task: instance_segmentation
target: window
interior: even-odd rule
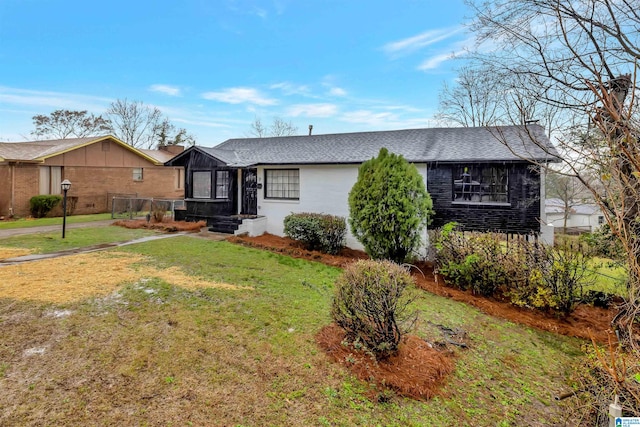
[[[211,198],[211,171],[203,171],[201,172],[193,172],[192,177],[192,198],[203,198],[207,199]]]
[[[175,179],[174,181],[175,185],[175,189],[183,189],[184,181],[183,173],[183,169],[176,168],[174,171],[175,171]]]
[[[299,169],[267,169],[265,172],[265,198],[286,199],[290,199],[299,200]]]
[[[454,168],[453,185],[453,201],[463,203],[508,203],[508,171],[505,166],[473,165],[468,166],[460,166]]]
[[[62,179],[62,166],[41,166],[39,170],[39,194],[43,195],[52,194],[54,195],[62,193],[61,185]]]
[[[133,180],[136,181],[143,181],[143,168],[133,168]]]
[[[598,224],[601,225],[605,223],[605,219],[604,216],[598,216]]]
[[[216,186],[215,199],[227,199],[229,194],[229,171],[222,170],[218,170],[216,173]]]

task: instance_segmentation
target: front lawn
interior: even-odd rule
[[[23,235],[0,239],[0,259],[9,257],[3,257],[3,249],[8,248],[16,248],[25,249],[27,253],[42,254],[68,250],[76,248],[81,248],[100,244],[109,243],[122,242],[158,234],[157,232],[144,229],[138,229],[132,230],[114,226],[107,226],[103,227],[98,227],[82,228],[67,230],[65,238],[63,239],[60,232],[50,233],[39,233]]]
[[[33,292],[3,294],[0,286],[0,408],[0,425],[134,425],[323,426],[558,425],[569,415],[564,402],[555,402],[553,396],[570,388],[568,381],[573,365],[582,357],[582,341],[527,328],[486,315],[464,304],[421,291],[415,305],[420,317],[415,333],[431,342],[443,340],[440,325],[466,332],[469,349],[456,348],[456,369],[437,398],[424,402],[389,395],[377,402],[369,385],[354,378],[347,370],[331,362],[315,343],[314,335],[330,321],[329,310],[333,286],[340,269],[236,245],[183,236],[124,247],[83,258],[72,267],[85,273],[65,282],[65,269],[50,267],[51,281],[61,279],[71,299],[35,298]],[[74,299],[73,286],[79,289],[90,284],[94,295]],[[117,273],[127,273],[114,284],[106,280]],[[32,263],[19,266],[26,275]]]
[[[0,221],[0,230],[6,229],[27,228],[42,226],[62,225],[63,219],[62,217],[53,217],[51,218],[40,218],[36,219],[32,218],[26,218],[14,220],[8,220]],[[73,215],[67,216],[66,220],[67,224],[100,221],[113,219],[111,217],[111,213],[104,213],[100,214],[80,215]]]

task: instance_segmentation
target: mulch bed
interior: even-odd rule
[[[432,267],[424,262],[411,271],[417,286],[429,292],[471,305],[490,315],[539,329],[559,334],[581,338],[587,340],[594,339],[598,342],[605,344],[609,342],[609,337],[612,333],[611,322],[616,312],[615,307],[607,309],[585,305],[579,306],[570,316],[563,318],[536,310],[517,307],[505,301],[474,295],[469,291],[464,291],[446,286],[442,279],[438,280],[434,275]],[[228,241],[248,246],[269,250],[298,258],[321,262],[333,266],[342,267],[358,259],[364,259],[369,258],[364,252],[346,248],[337,255],[329,255],[314,251],[309,251],[302,248],[300,243],[288,238],[267,234],[256,237],[239,236],[229,237]]]
[[[148,222],[142,218],[138,220],[120,220],[113,223],[112,225],[118,226],[131,229],[142,229],[140,228],[155,230],[168,233],[175,232],[198,232],[207,225],[204,221],[195,222],[177,221],[170,221],[170,220],[158,222],[152,220]]]
[[[397,354],[384,361],[376,361],[370,356],[342,344],[346,333],[334,323],[321,329],[316,336],[316,341],[319,345],[332,360],[346,367],[362,381],[372,383],[377,387],[370,392],[371,400],[380,400],[384,398],[384,388],[389,388],[401,395],[418,399],[428,399],[436,395],[440,386],[446,377],[454,369],[453,354],[434,349],[430,344],[414,335],[405,335],[400,344]]]

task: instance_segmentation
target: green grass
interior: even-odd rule
[[[0,247],[19,248],[23,248],[32,249],[34,253],[38,254],[49,253],[91,246],[103,243],[110,243],[127,241],[147,236],[158,234],[157,232],[144,229],[129,229],[113,226],[99,227],[81,228],[66,230],[66,234],[63,240],[60,232],[50,233],[40,233],[23,235],[0,239]]]
[[[63,219],[62,217],[55,217],[53,218],[25,219],[21,219],[6,221],[0,221],[0,230],[8,229],[25,228],[36,227],[41,226],[62,225]],[[111,220],[111,213],[101,213],[103,214],[81,215],[77,215],[67,216],[66,220],[67,224],[107,220]]]
[[[621,296],[622,297],[627,297],[626,283],[627,279],[627,273],[624,267],[607,258],[594,257],[590,262],[590,267],[596,274],[596,283],[590,288],[600,291]]]
[[[561,425],[564,403],[553,402],[553,395],[570,387],[568,380],[573,364],[581,357],[581,341],[534,330],[488,316],[474,308],[421,291],[414,305],[420,317],[415,333],[431,341],[443,338],[430,322],[467,331],[470,349],[457,351],[456,366],[440,397],[424,402],[393,396],[388,403],[374,403],[367,397],[371,386],[354,378],[343,368],[329,361],[314,342],[314,333],[331,321],[329,313],[334,281],[341,270],[260,250],[184,236],[118,248],[136,254],[143,254],[157,267],[178,266],[191,275],[252,288],[240,291],[211,288],[189,291],[155,278],[128,284],[113,296],[58,307],[0,299],[0,318],[4,320],[0,344],[0,390],[0,424],[138,425],[349,426],[432,426]],[[46,314],[63,308],[72,312],[68,317],[57,317]],[[25,356],[25,349],[44,348],[42,354]]]

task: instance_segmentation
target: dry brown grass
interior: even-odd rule
[[[18,248],[12,248],[0,247],[0,260],[2,260],[23,256],[28,255],[32,253],[32,251],[28,249]]]
[[[95,253],[82,254],[7,266],[0,268],[0,297],[54,303],[66,303],[91,297],[108,295],[124,284],[136,282],[142,278],[156,277],[174,285],[189,289],[212,287],[228,289],[247,290],[251,288],[215,282],[187,275],[178,267],[161,269],[145,264],[148,260],[140,255],[117,252],[93,252]]]

